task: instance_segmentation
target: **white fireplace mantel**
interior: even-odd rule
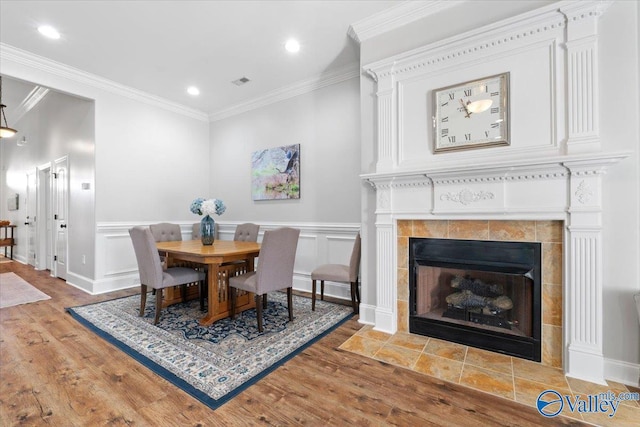
[[[599,383],[604,381],[602,294],[602,178],[609,167],[629,156],[629,152],[565,156],[517,162],[511,161],[465,167],[361,175],[377,190],[376,221],[376,268],[377,278],[374,329],[393,334],[397,331],[397,241],[396,220],[401,219],[516,219],[539,220],[558,219],[564,221],[564,301],[563,314],[564,368],[567,375]]]
[[[379,61],[363,68],[377,83],[377,157],[375,172],[360,176],[376,190],[376,305],[360,311],[362,320],[387,333],[398,331],[397,282],[397,219],[483,219],[564,220],[563,271],[563,362],[566,375],[604,384],[603,319],[602,180],[607,168],[629,156],[630,152],[604,152],[599,130],[597,21],[610,3],[599,1],[564,2],[525,14],[399,55]],[[430,92],[435,88],[505,71],[511,74],[511,113],[512,127],[510,146],[442,153],[432,151]]]

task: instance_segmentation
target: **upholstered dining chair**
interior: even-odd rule
[[[263,298],[269,292],[287,288],[287,301],[290,321],[293,321],[292,293],[293,275],[294,264],[300,230],[287,227],[266,231],[262,240],[257,270],[229,278],[231,306],[231,317],[235,318],[236,290],[239,289],[256,294],[256,312],[259,333],[263,331],[262,311],[263,307]]]
[[[351,288],[351,300],[354,313],[358,313],[358,305],[360,301],[359,283],[358,283],[361,249],[361,243],[360,232],[356,236],[350,259],[349,265],[337,264],[327,264],[319,266],[311,272],[312,286],[312,310],[315,310],[316,294],[316,281],[320,279],[321,287],[321,300],[324,300],[324,282],[328,281],[345,283],[349,283]]]
[[[158,223],[156,224],[151,224],[149,227],[154,239],[156,242],[173,241],[182,241],[182,236],[180,227],[178,224],[166,223]],[[162,268],[167,268],[167,257],[165,253],[161,251],[160,256],[161,261],[164,267]]]
[[[181,227],[177,224],[167,223],[158,223],[156,224],[151,224],[149,228],[156,242],[173,241],[181,241],[182,239]]]
[[[201,225],[198,221],[198,223],[194,223],[192,226],[192,240],[199,240],[201,237]]]
[[[233,241],[238,241],[257,242],[258,235],[259,233],[260,225],[252,223],[242,223],[244,224],[239,224],[236,228]]]
[[[181,267],[170,267],[164,270],[156,247],[155,240],[149,228],[137,226],[129,230],[133,245],[137,261],[139,271],[141,286],[141,295],[140,316],[144,315],[148,286],[156,291],[156,303],[154,324],[158,324],[162,303],[162,289],[174,286],[183,285],[183,290],[182,294],[183,302],[186,298],[186,284],[198,282],[200,291],[202,291],[205,276],[204,272],[197,271],[191,268]]]

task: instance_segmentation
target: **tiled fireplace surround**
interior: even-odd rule
[[[542,301],[542,364],[558,368],[562,368],[562,253],[563,225],[562,221],[474,220],[398,220],[397,225],[397,316],[398,332],[408,332],[409,316],[408,308],[409,300],[408,237],[505,241],[536,242],[542,243]]]

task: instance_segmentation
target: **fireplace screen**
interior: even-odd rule
[[[501,242],[410,238],[410,332],[430,336],[533,360],[540,361],[541,301],[540,243],[524,242]]]

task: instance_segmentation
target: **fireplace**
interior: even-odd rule
[[[536,361],[541,361],[541,301],[542,297],[541,262],[541,244],[533,242],[488,241],[424,238],[411,237],[409,241],[409,329],[411,333],[429,336]]]

